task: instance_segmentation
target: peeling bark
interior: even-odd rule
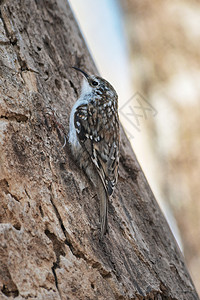
[[[109,204],[109,234],[99,241],[99,202],[86,177],[73,160],[71,156],[68,144],[62,149],[63,137],[50,120],[49,112],[56,111],[57,119],[62,125],[67,136],[70,110],[79,92],[81,80],[69,67],[75,65],[91,73],[98,73],[68,4],[63,0],[10,1],[1,7],[0,30],[0,82],[1,86],[0,109],[0,234],[0,298],[35,299],[190,299],[199,299],[184,263],[183,258],[143,174],[127,139],[122,129],[119,181],[113,197]]]

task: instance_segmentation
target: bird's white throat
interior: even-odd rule
[[[74,115],[77,108],[79,106],[83,104],[87,104],[88,102],[88,97],[85,96],[88,95],[92,93],[92,88],[87,81],[87,80],[84,79],[82,85],[81,94],[80,96],[74,105],[71,111],[70,117],[69,132],[69,142],[74,149],[74,150],[78,150],[81,147],[77,137],[76,131],[74,123]]]

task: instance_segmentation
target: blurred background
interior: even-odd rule
[[[196,0],[178,0],[170,1],[154,0],[150,1],[146,0],[71,0],[70,3],[94,59],[102,77],[112,83],[119,95],[119,111],[121,121],[149,183],[167,219],[183,253],[192,278],[200,295],[200,175],[200,49],[200,2]]]

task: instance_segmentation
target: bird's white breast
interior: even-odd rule
[[[81,105],[89,103],[90,95],[92,93],[92,89],[89,84],[86,80],[84,80],[82,85],[81,94],[79,98],[74,105],[71,111],[70,117],[69,130],[69,142],[71,145],[73,153],[76,154],[75,152],[80,151],[78,150],[82,147],[81,146],[78,140],[77,135],[76,129],[74,123],[74,117],[76,109]]]

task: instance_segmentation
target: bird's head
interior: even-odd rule
[[[92,93],[100,96],[111,97],[116,97],[117,99],[117,94],[115,90],[109,82],[102,78],[98,76],[92,75],[88,75],[87,73],[80,69],[76,67],[71,67],[74,69],[82,73],[84,76],[86,80],[85,81],[82,88],[82,93],[87,94],[88,94]]]

